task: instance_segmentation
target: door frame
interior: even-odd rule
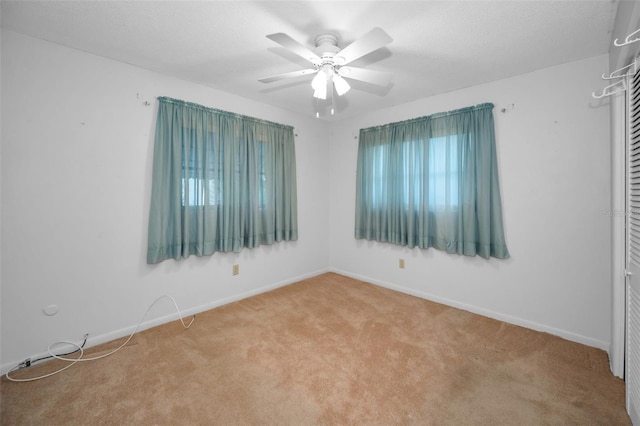
[[[611,265],[612,277],[612,303],[611,340],[609,349],[610,367],[613,374],[624,379],[626,330],[627,249],[626,231],[628,210],[627,203],[627,190],[626,186],[627,178],[627,101],[626,90],[622,92],[611,96],[611,175],[612,179],[611,208],[608,213],[611,219],[612,235]]]

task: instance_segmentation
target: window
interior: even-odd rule
[[[428,173],[426,176],[422,175],[419,177],[428,183],[428,204],[433,212],[444,209],[448,207],[456,208],[458,204],[458,162],[457,137],[454,135],[448,139],[443,137],[430,138],[428,159],[429,157]]]
[[[169,98],[161,97],[156,126],[151,204],[150,211],[147,262],[153,264],[169,258],[179,259],[194,254],[200,256],[255,247],[264,244],[297,239],[297,207],[295,155],[293,133],[291,127],[213,109]]]
[[[428,145],[428,163],[425,168],[420,166],[420,160],[416,161],[421,155],[415,141],[403,141],[400,148],[402,155],[401,159],[402,165],[398,171],[400,175],[403,205],[406,210],[415,209],[421,202],[422,187],[425,186],[428,193],[428,206],[431,211],[443,210],[447,206],[455,207],[458,203],[458,160],[456,135],[449,138],[441,137],[430,138]],[[380,145],[370,149],[377,151],[374,155],[377,159],[376,164],[377,172],[371,178],[377,180],[374,184],[379,190],[372,190],[372,202],[373,208],[384,208],[383,190],[386,177],[385,169],[389,164],[385,157],[386,145]]]
[[[221,158],[221,153],[215,151],[213,146],[208,146],[206,157],[203,165],[198,165],[193,150],[188,161],[183,161],[183,171],[181,195],[181,204],[186,207],[222,205],[225,196],[222,184],[223,180],[221,176],[222,166],[217,159]],[[257,141],[258,147],[257,153],[258,157],[258,193],[259,205],[261,209],[265,209],[265,193],[267,189],[267,177],[270,172],[266,166],[268,145],[266,141]],[[233,176],[236,181],[240,181],[240,164],[233,164]]]
[[[359,143],[356,200],[355,238],[387,242],[412,247],[427,248],[432,247],[452,253],[503,258],[509,257],[503,235],[501,203],[498,184],[492,110],[493,104],[483,104],[478,106],[387,125],[361,130]]]

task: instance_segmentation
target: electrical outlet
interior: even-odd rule
[[[405,260],[403,259],[399,259],[399,267],[400,269],[404,269],[405,267]]]
[[[238,275],[239,273],[239,264],[234,264],[233,267],[233,271],[232,269],[233,275]]]

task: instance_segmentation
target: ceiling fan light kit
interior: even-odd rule
[[[338,75],[334,76],[333,83],[334,81],[334,86],[337,94],[340,96],[344,95],[344,94],[350,90],[350,86],[347,81],[338,74]]]
[[[349,66],[344,66],[365,55],[383,47],[392,41],[391,37],[380,28],[375,28],[343,49],[338,48],[338,38],[332,34],[320,34],[315,39],[315,53],[283,32],[267,35],[268,38],[284,47],[313,64],[314,68],[286,73],[259,79],[262,83],[269,83],[289,78],[312,74],[316,74],[312,80],[313,97],[317,99],[326,100],[329,92],[333,103],[333,91],[340,97],[348,92],[351,87],[345,78],[347,78],[381,86],[387,86],[393,77],[392,73],[377,71]],[[332,103],[330,114],[334,114],[334,107]],[[319,117],[318,111],[315,117]]]
[[[326,99],[327,91],[327,85],[331,82],[332,78],[333,70],[327,69],[323,66],[317,73],[313,79],[311,85],[314,90],[313,97],[320,99]]]

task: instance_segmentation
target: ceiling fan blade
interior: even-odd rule
[[[385,31],[380,28],[376,27],[354,42],[344,48],[336,55],[336,59],[341,58],[339,60],[341,64],[347,64],[371,52],[380,48],[393,41],[393,40]]]
[[[350,67],[341,67],[338,72],[342,77],[361,81],[381,86],[387,86],[391,81],[393,77],[393,73],[380,71],[371,70],[363,68],[348,66]]]
[[[267,35],[266,37],[286,48],[296,54],[307,60],[315,65],[319,65],[322,61],[320,57],[312,51],[286,34],[284,33],[274,33],[276,34]]]
[[[289,78],[317,73],[319,69],[305,69],[303,70],[290,72],[276,75],[258,79],[264,83],[269,83]]]

